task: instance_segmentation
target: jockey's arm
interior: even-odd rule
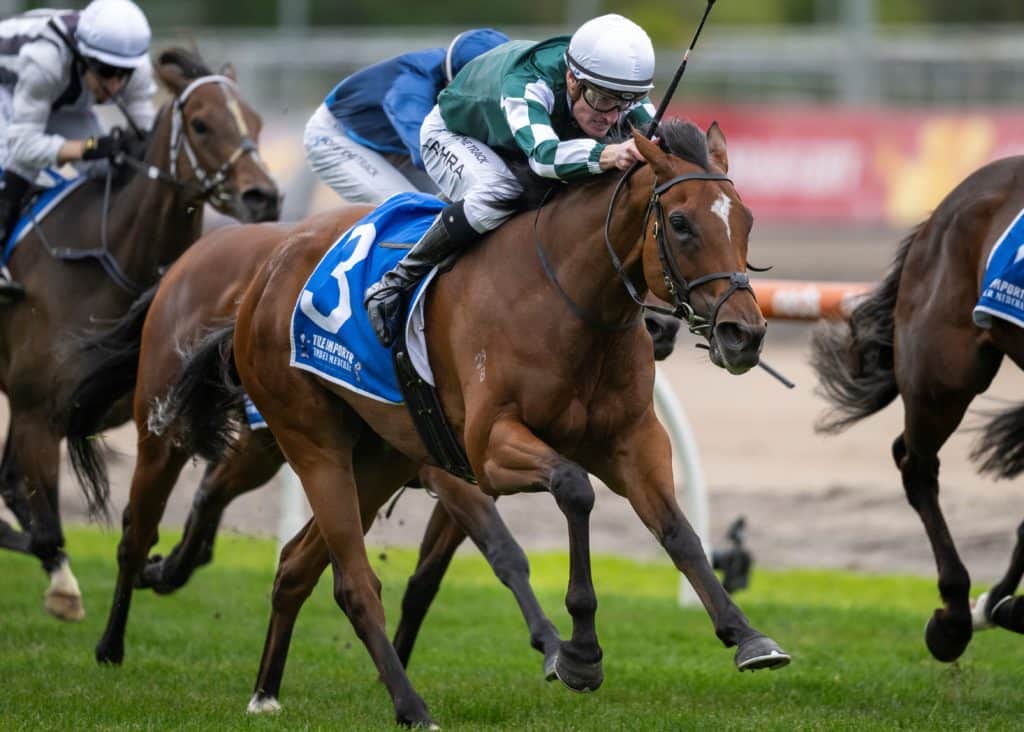
[[[61,60],[57,49],[50,43],[38,43],[25,46],[19,56],[18,80],[13,93],[11,122],[8,133],[10,164],[25,171],[35,171],[81,157],[75,155],[75,146],[60,135],[50,135],[45,132],[53,104],[64,90],[62,80],[50,70],[60,68]]]
[[[426,70],[415,68],[407,68],[395,80],[383,99],[382,108],[400,138],[407,149],[414,164],[422,170],[423,164],[420,152],[420,129],[425,118],[435,106],[438,90],[435,81]]]

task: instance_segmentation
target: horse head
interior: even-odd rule
[[[280,197],[277,187],[260,158],[257,145],[263,121],[238,93],[233,67],[226,66],[220,74],[213,74],[196,56],[181,49],[169,49],[161,53],[155,68],[157,76],[173,95],[168,168],[172,176],[197,188],[196,198],[210,203],[220,212],[246,222],[277,220],[280,209]]]
[[[645,283],[654,295],[675,305],[677,313],[689,322],[691,330],[707,337],[712,362],[734,374],[743,373],[758,364],[767,324],[753,294],[745,269],[749,234],[754,220],[729,178],[725,136],[715,122],[705,134],[693,124],[670,119],[660,127],[660,145],[634,131],[637,146],[654,176],[647,212],[642,249],[642,266]]]

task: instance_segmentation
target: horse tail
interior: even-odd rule
[[[981,431],[980,436],[971,451],[971,459],[979,464],[980,473],[988,473],[997,478],[1013,479],[1024,471],[1024,403],[993,416]]]
[[[235,443],[239,425],[237,417],[242,411],[244,395],[235,366],[233,348],[235,322],[231,322],[208,332],[184,356],[181,376],[151,417],[148,424],[149,431],[159,436],[173,429],[176,442],[190,454],[212,461],[220,459]]]
[[[105,464],[97,448],[99,441],[93,438],[104,427],[104,420],[111,407],[122,397],[132,392],[136,383],[143,326],[159,285],[154,285],[139,296],[126,313],[108,329],[81,337],[76,341],[78,358],[90,364],[90,368],[74,387],[70,395],[64,421],[70,460],[74,473],[83,489],[91,513],[108,515],[109,482]]]
[[[819,377],[819,391],[832,406],[817,422],[815,430],[832,434],[840,432],[856,422],[879,411],[895,399],[899,392],[894,373],[894,310],[904,263],[911,244],[921,230],[920,226],[902,241],[891,267],[883,280],[852,313],[848,322],[821,323],[812,337],[811,365]]]

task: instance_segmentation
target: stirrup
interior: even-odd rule
[[[13,279],[9,270],[6,266],[0,264],[0,305],[12,304],[20,301],[25,297],[26,291],[23,285]]]

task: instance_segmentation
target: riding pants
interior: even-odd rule
[[[436,194],[436,187],[428,175],[414,165],[408,155],[380,153],[350,137],[322,103],[306,124],[303,141],[309,165],[319,178],[340,196],[349,202],[378,204],[395,193],[421,191]]]
[[[425,119],[421,128],[421,154],[426,170],[444,195],[454,202],[464,201],[464,211],[467,222],[479,234],[494,230],[514,213],[504,202],[514,198],[522,191],[521,185],[502,158],[488,146],[478,140],[449,131],[436,105]]]

